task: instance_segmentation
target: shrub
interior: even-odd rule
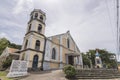
[[[65,73],[67,78],[71,78],[75,77],[76,73],[76,72],[75,68],[71,65],[66,65],[63,69],[64,73]]]
[[[2,66],[5,70],[6,68],[7,70],[8,66],[9,68],[12,62],[12,59],[11,58],[7,58],[4,62],[3,60]]]

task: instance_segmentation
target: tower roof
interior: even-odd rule
[[[40,9],[35,9],[31,12],[30,16],[33,12],[39,12],[43,14],[45,17],[45,12],[44,12]]]

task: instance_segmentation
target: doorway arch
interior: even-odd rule
[[[38,65],[38,59],[39,59],[38,55],[34,55],[33,60],[32,68],[35,69],[37,69]]]

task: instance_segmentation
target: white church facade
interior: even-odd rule
[[[45,36],[45,24],[46,16],[44,12],[38,9],[34,9],[31,13],[30,15],[30,19],[28,23],[27,30],[23,41],[22,48],[20,54],[20,60],[24,60],[28,62],[28,69],[31,70],[41,70],[58,69],[62,68],[66,65],[69,64],[75,66],[77,68],[83,68],[82,53],[81,55],[80,51],[75,42],[71,36],[69,31],[65,32],[67,33],[59,34],[54,36],[48,37]]]

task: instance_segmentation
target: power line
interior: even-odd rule
[[[113,26],[111,19],[110,12],[110,11],[108,3],[108,1],[106,0],[106,2],[105,0],[106,4],[108,15],[110,23],[111,29]]]
[[[113,28],[113,24],[111,20],[110,9],[108,3],[108,2],[109,1],[105,0],[106,4],[106,7],[108,15],[110,25],[112,34],[115,42],[116,42],[116,36],[114,35],[115,33]],[[116,44],[114,45],[116,46]],[[116,49],[116,47],[114,48]]]
[[[117,24],[116,22],[117,26],[117,49],[118,59],[119,61],[120,49],[120,34],[119,21],[119,0],[116,1],[117,5],[116,4],[117,12]]]
[[[116,36],[115,40],[116,46],[115,44],[116,48],[116,55],[118,55],[118,43],[117,36],[118,38],[117,33],[117,29],[116,25],[117,27],[116,21],[117,23],[117,17],[116,13],[117,15],[116,6],[117,0],[113,0],[114,10],[113,8],[114,12],[113,10],[115,16],[114,19],[115,32],[115,38]],[[118,56],[115,57],[118,59]]]

